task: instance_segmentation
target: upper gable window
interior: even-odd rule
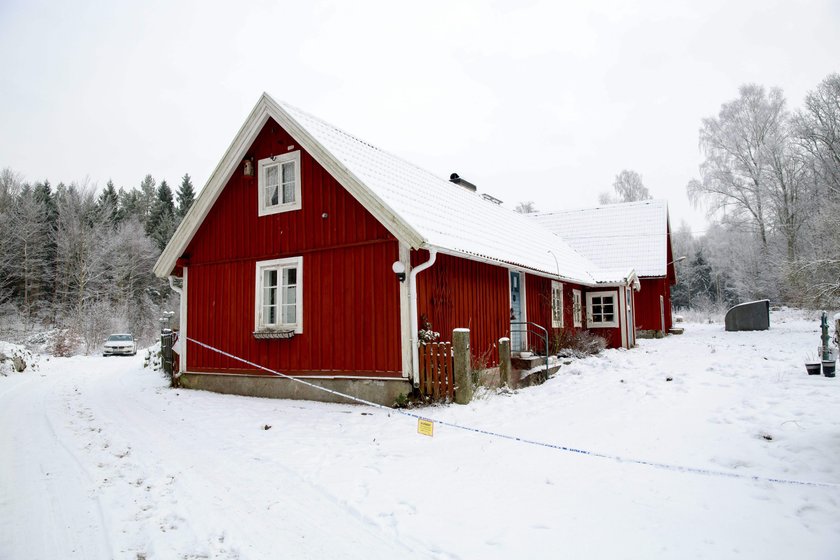
[[[299,149],[292,152],[260,160],[258,164],[259,215],[260,216],[301,209],[300,153]]]

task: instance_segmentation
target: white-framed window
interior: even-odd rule
[[[552,328],[563,328],[563,284],[559,282],[553,281],[551,283],[551,306]]]
[[[302,275],[302,257],[288,258],[256,262],[255,328],[255,332],[276,331],[294,331],[294,333],[302,333],[302,306],[303,302],[302,293],[303,282]]]
[[[300,151],[298,150],[292,152],[259,160],[258,164],[259,216],[301,209]]]
[[[580,290],[572,290],[573,300],[573,326],[578,328],[582,327],[582,299]]]
[[[618,318],[617,293],[612,291],[603,291],[599,292],[591,292],[587,293],[587,327],[594,328],[618,327]]]

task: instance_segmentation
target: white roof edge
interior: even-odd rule
[[[186,249],[223,190],[232,174],[237,168],[269,117],[275,120],[362,205],[400,241],[407,243],[411,248],[418,248],[425,242],[421,235],[395,213],[378,197],[365,186],[302,127],[278,104],[265,91],[260,97],[196,199],[159,257],[153,269],[156,276],[164,278],[171,274],[179,258]]]
[[[319,164],[323,167],[364,207],[387,229],[400,241],[404,242],[414,249],[419,248],[425,241],[422,235],[396,213],[379,197],[372,190],[367,187],[344,165],[303,127],[268,94],[264,92],[263,96],[271,109],[270,114],[292,137],[296,139]]]
[[[265,108],[265,92],[257,102],[193,203],[159,257],[153,269],[156,276],[163,278],[170,275],[182,253],[187,247],[198,229],[215,203],[233,171],[238,165],[268,118]]]
[[[551,273],[504,261],[470,253],[463,252],[432,245],[424,244],[421,248],[426,250],[433,249],[439,253],[485,263],[491,265],[520,270],[527,273],[564,282],[577,284],[586,287],[600,287],[626,285],[633,282],[638,277],[634,269],[631,269],[619,277],[600,280],[596,280],[594,277],[589,281],[578,278],[573,278],[561,275]]]

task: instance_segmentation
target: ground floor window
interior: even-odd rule
[[[573,298],[573,326],[578,328],[582,327],[582,299],[580,290],[572,290]]]
[[[552,328],[563,328],[563,286],[561,282],[551,281],[551,295],[552,317]]]
[[[255,332],[270,331],[291,331],[302,334],[302,256],[268,261],[256,262],[255,320]]]
[[[593,292],[587,293],[587,326],[590,328],[597,328],[618,327],[618,322],[616,298],[616,292],[606,291],[602,292]]]

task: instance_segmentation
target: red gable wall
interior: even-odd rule
[[[244,177],[241,167],[236,170],[185,252],[188,259],[188,336],[270,368],[292,374],[402,376],[399,312],[399,284],[390,267],[398,257],[398,241],[274,121],[269,120],[247,153],[256,160],[287,152],[289,145],[301,150],[301,210],[258,217],[257,178]],[[254,335],[255,262],[294,256],[303,256],[303,333],[289,340],[255,340]],[[191,343],[188,347],[188,369],[195,372],[261,372]]]

